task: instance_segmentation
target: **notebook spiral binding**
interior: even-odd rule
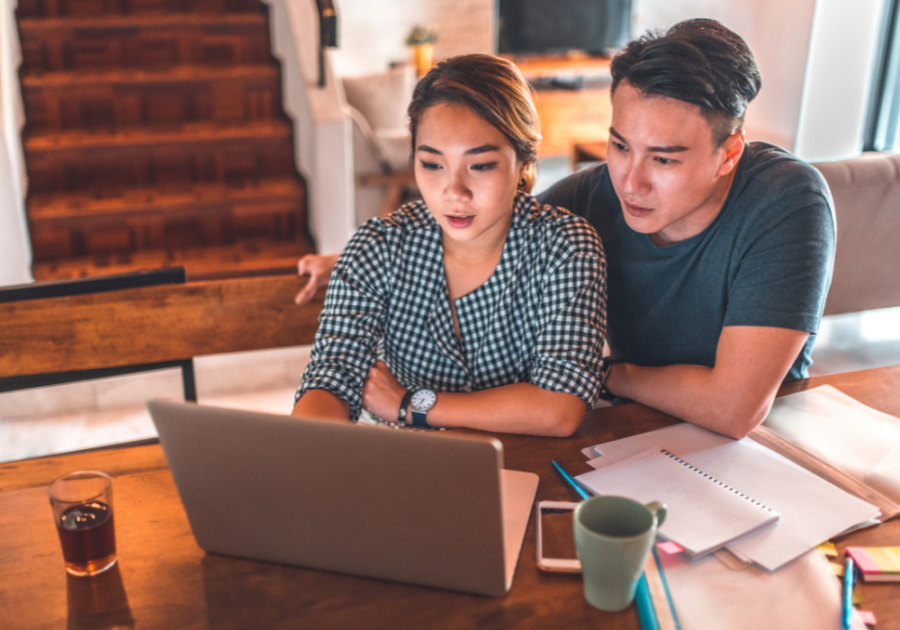
[[[765,505],[749,496],[744,494],[725,483],[720,481],[665,449],[659,449],[662,453],[701,475],[735,494],[756,505],[770,512],[775,511]]]

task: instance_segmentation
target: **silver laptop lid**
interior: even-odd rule
[[[489,595],[503,595],[509,588],[537,485],[537,475],[502,471],[502,445],[493,437],[405,431],[151,400],[149,408],[198,545],[209,552]],[[502,493],[515,488],[517,506],[503,508]],[[507,526],[519,540],[504,544],[504,516]]]

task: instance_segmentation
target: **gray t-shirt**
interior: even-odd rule
[[[608,264],[608,337],[613,357],[630,363],[647,366],[686,364],[713,366],[720,334],[724,326],[765,326],[807,331],[812,333],[785,380],[807,378],[811,351],[831,279],[835,242],[835,224],[832,198],[825,182],[817,170],[783,150],[765,143],[752,143],[746,146],[725,204],[716,219],[698,235],[666,247],[655,246],[648,235],[635,232],[626,223],[605,163],[574,174],[537,197],[541,202],[563,207],[586,217],[602,238]]]

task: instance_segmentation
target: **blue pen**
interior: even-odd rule
[[[565,481],[584,499],[590,498],[594,493],[569,474],[559,463],[554,460],[550,460],[552,464]]]
[[[635,596],[636,604],[640,623],[642,630],[659,630],[660,627],[650,593],[647,581],[646,574],[642,572],[637,584]]]
[[[852,559],[849,555],[845,560],[844,573],[844,577],[842,595],[843,612],[842,619],[842,628],[845,630],[849,629],[851,625],[851,619],[853,600],[853,591],[856,577],[854,564]]]

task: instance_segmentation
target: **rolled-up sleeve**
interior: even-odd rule
[[[318,389],[329,391],[349,405],[351,420],[358,420],[362,405],[362,391],[369,372],[376,360],[378,343],[383,336],[390,281],[390,271],[384,234],[379,221],[373,220],[364,225],[350,241],[335,266],[322,310],[309,364],[303,376],[302,384],[295,395],[295,402],[309,390]]]
[[[541,320],[543,324],[537,336],[532,355],[529,382],[549,391],[570,393],[584,400],[590,410],[598,398],[602,383],[599,375],[606,332],[606,263],[601,243],[595,232],[582,218],[570,217],[563,231],[566,237],[564,246],[557,245],[557,250],[548,258],[554,262],[542,281]]]

